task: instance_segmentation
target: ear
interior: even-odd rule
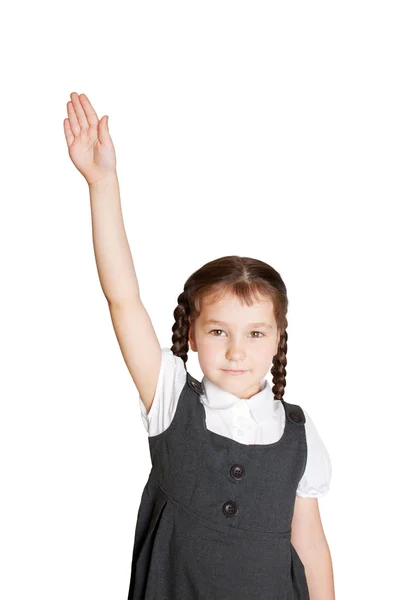
[[[189,329],[188,338],[190,347],[193,352],[197,352],[197,346],[194,337],[194,326],[190,321],[190,316],[189,319]]]

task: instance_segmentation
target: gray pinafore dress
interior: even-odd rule
[[[172,422],[166,430],[157,435],[148,437],[152,467],[141,497],[135,533],[128,600],[310,600],[304,566],[291,542],[291,526],[297,487],[305,469],[307,456],[304,413],[300,406],[283,402],[286,418],[283,436],[276,443],[246,445],[207,429],[205,409],[199,396],[204,392],[202,384],[188,373]]]

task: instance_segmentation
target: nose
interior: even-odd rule
[[[245,358],[245,354],[244,350],[240,344],[236,342],[237,343],[232,343],[228,348],[226,352],[226,356],[227,360],[232,361],[243,361]]]

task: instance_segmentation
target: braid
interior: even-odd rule
[[[182,358],[186,370],[186,363],[188,359],[189,344],[188,340],[189,328],[189,321],[188,317],[189,313],[189,307],[187,301],[185,292],[182,292],[178,297],[178,304],[173,313],[175,320],[175,322],[172,327],[173,334],[172,337],[172,343],[171,350],[173,354]]]
[[[286,382],[286,370],[287,360],[286,356],[287,352],[287,343],[288,335],[286,329],[287,325],[287,321],[285,318],[285,329],[280,338],[277,352],[273,359],[273,365],[271,369],[271,373],[273,377],[273,384],[272,390],[274,395],[274,399],[278,400],[282,400],[284,394]]]

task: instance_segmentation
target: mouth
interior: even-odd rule
[[[236,375],[238,375],[243,374],[247,372],[246,370],[229,370],[223,369],[223,371],[229,374]]]

